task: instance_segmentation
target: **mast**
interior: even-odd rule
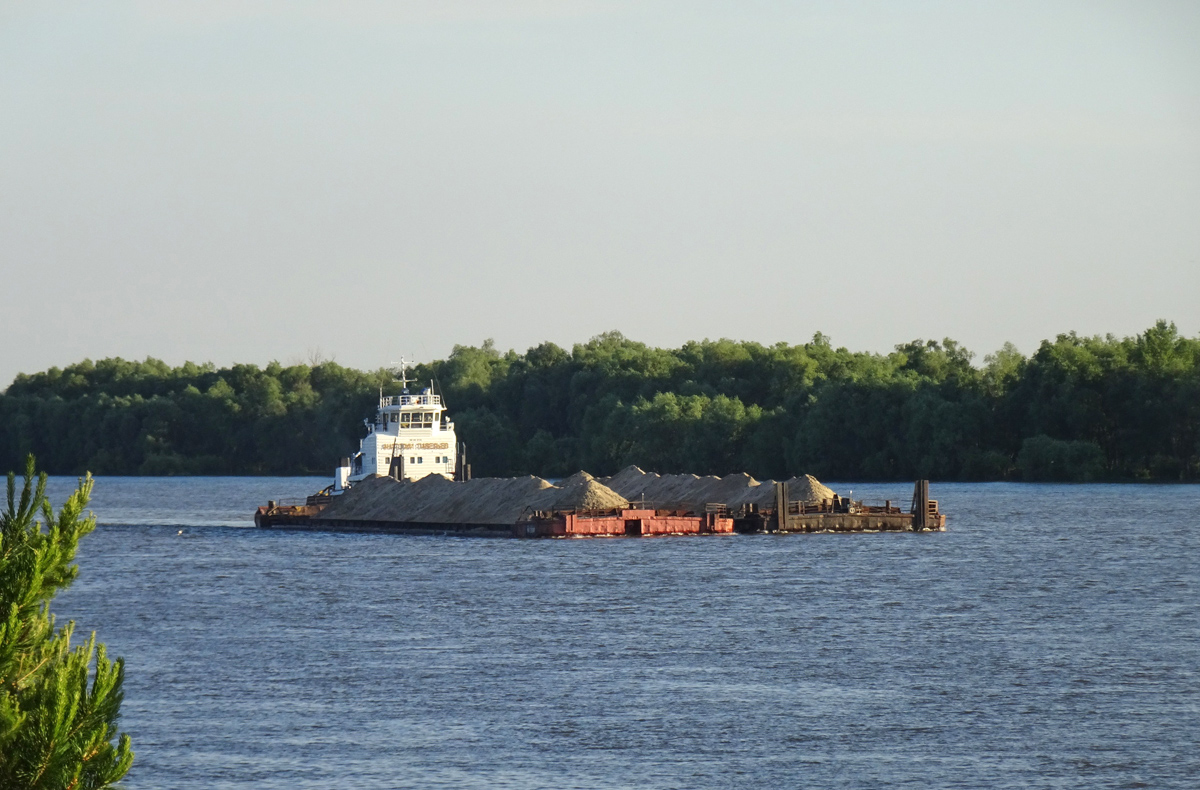
[[[402,388],[407,389],[408,381],[406,374],[406,359],[402,356],[399,363],[400,375],[398,379],[402,385]]]

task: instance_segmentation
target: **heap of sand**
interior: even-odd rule
[[[454,482],[434,473],[412,483],[375,475],[362,481],[334,499],[319,518],[331,520],[513,526],[523,515],[536,511],[613,510],[644,504],[648,508],[702,512],[707,504],[721,504],[735,510],[748,503],[763,508],[774,507],[775,489],[774,480],[762,483],[743,473],[724,476],[658,475],[630,466],[610,478],[597,480],[583,470],[556,485],[538,477],[502,478],[480,478],[464,482]],[[833,498],[834,492],[809,475],[788,480],[790,499],[805,501]]]
[[[745,473],[727,475],[723,477],[708,476],[702,477],[692,474],[662,475],[645,472],[632,464],[610,478],[599,480],[608,487],[634,504],[644,501],[647,507],[689,510],[699,512],[708,504],[722,504],[735,510],[746,504],[754,504],[761,508],[774,506],[775,480],[759,482]],[[833,498],[836,493],[810,475],[788,479],[789,499],[793,501],[816,501]]]
[[[333,501],[321,514],[321,519],[445,524],[513,525],[525,514],[531,511],[616,509],[629,506],[626,500],[585,473],[581,472],[556,486],[537,477],[505,478],[479,478],[464,482],[454,482],[434,473],[414,482],[376,476],[361,481]]]
[[[605,510],[629,507],[629,502],[610,488],[598,482],[587,472],[581,471],[560,482],[558,486],[562,493],[555,499],[553,507],[548,509],[565,511],[576,510]]]

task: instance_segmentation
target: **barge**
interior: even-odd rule
[[[613,477],[597,479],[583,471],[555,485],[539,478],[484,478],[454,482],[433,474],[416,481],[377,476],[363,480],[339,495],[317,494],[300,503],[270,502],[255,513],[256,527],[282,529],[532,538],[615,537],[765,533],[845,533],[945,531],[946,516],[929,496],[929,481],[917,481],[910,506],[906,509],[889,501],[874,506],[837,495],[810,476],[784,481],[757,481],[747,475],[730,475],[725,478],[651,474],[632,466]]]
[[[270,501],[254,514],[257,528],[542,538],[833,532],[943,531],[946,519],[929,495],[928,480],[916,482],[910,508],[906,511],[889,501],[876,506],[842,497],[809,475],[784,481],[758,481],[743,473],[724,476],[659,475],[631,466],[610,477],[598,479],[583,471],[556,484],[534,477],[472,479],[465,446],[459,443],[442,399],[430,386],[412,395],[402,361],[396,395],[380,395],[374,424],[365,420],[367,432],[356,454],[342,459],[331,486],[301,502]]]

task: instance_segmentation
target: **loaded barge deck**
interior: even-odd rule
[[[337,495],[313,495],[302,504],[273,501],[255,512],[255,525],[262,528],[332,531],[532,538],[615,537],[749,533],[853,533],[945,531],[946,516],[929,496],[929,481],[917,481],[908,510],[889,502],[873,506],[838,495],[809,476],[780,482],[758,482],[746,475],[730,475],[725,478],[650,474],[631,466],[612,478],[596,479],[582,472],[555,485],[536,478],[489,478],[454,482],[434,475],[415,482],[391,477],[371,477]]]

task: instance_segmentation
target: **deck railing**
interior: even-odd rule
[[[442,406],[442,399],[440,395],[432,394],[425,395],[410,395],[384,396],[381,400],[381,406],[394,406],[417,405]]]

